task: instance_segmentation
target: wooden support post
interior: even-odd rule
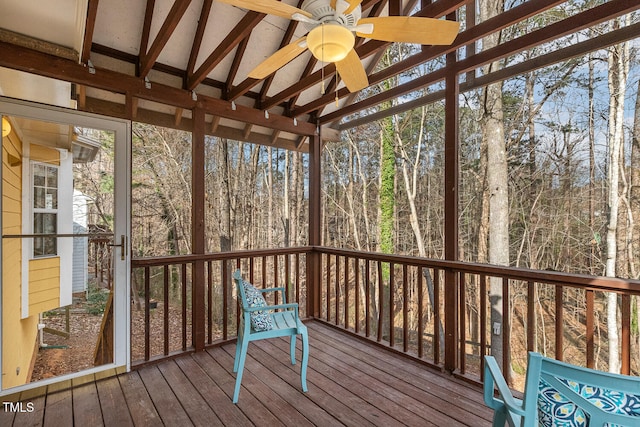
[[[317,246],[321,245],[321,136],[317,134],[309,138],[309,214],[308,229],[309,240],[308,244],[311,246]],[[319,294],[321,279],[321,254],[312,250],[308,255],[307,264],[307,317],[320,317],[320,309],[319,305],[320,299]]]
[[[445,81],[445,148],[444,152],[445,172],[445,187],[444,191],[445,215],[445,260],[457,260],[458,256],[458,159],[459,155],[458,136],[458,102],[459,88],[457,72],[452,72],[447,74]],[[458,322],[458,309],[459,277],[456,271],[446,270],[445,275],[444,301],[445,305],[444,316],[444,330],[445,334],[444,345],[444,368],[451,373],[457,368]],[[448,69],[455,70],[457,52],[453,51],[446,56]]]
[[[193,112],[192,154],[192,254],[205,254],[205,122],[205,111],[197,105]],[[205,289],[206,285],[205,274],[205,261],[195,261],[192,267],[192,338],[194,350],[199,351],[204,349],[205,339]]]

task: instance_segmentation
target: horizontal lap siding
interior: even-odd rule
[[[52,258],[35,259],[29,261],[29,313],[32,315],[60,307],[60,261],[59,257],[50,257]]]

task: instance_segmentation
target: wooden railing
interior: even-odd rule
[[[204,330],[202,346],[225,341],[236,337],[238,320],[235,292],[231,279],[232,271],[240,267],[243,277],[260,287],[285,286],[288,300],[300,303],[301,315],[306,316],[305,254],[309,248],[290,248],[288,249],[244,251],[200,255],[142,258],[132,260],[132,361],[134,365],[179,353],[189,351],[197,346],[194,329]],[[204,304],[196,304],[192,297],[196,284],[193,279],[193,272],[198,262],[205,265],[204,282],[198,285],[204,288]]]
[[[527,351],[538,351],[555,358],[579,365],[606,370],[608,347],[606,337],[606,297],[611,291],[617,295],[620,315],[620,340],[621,372],[637,375],[640,370],[639,348],[636,342],[631,342],[632,295],[640,295],[640,281],[543,271],[352,251],[322,247],[313,249],[322,254],[320,290],[320,319],[434,366],[442,367],[453,366],[452,372],[474,381],[481,381],[483,356],[492,352],[491,302],[488,295],[491,281],[496,281],[504,296],[498,304],[502,312],[502,323],[498,325],[502,338],[500,349],[504,357],[503,370],[509,382],[517,385],[525,368]],[[454,293],[455,307],[445,305],[448,293]]]
[[[606,370],[608,347],[606,328],[606,297],[611,291],[619,296],[622,372],[635,374],[640,370],[637,344],[631,342],[632,295],[640,295],[640,281],[627,280],[411,257],[362,252],[322,247],[305,247],[284,249],[142,259],[133,260],[133,283],[137,283],[141,300],[140,310],[133,309],[133,364],[189,350],[194,346],[193,324],[206,330],[206,344],[223,342],[236,336],[238,317],[230,276],[232,269],[240,268],[247,279],[261,286],[286,286],[289,300],[299,302],[302,317],[312,317],[427,364],[447,370],[472,381],[482,381],[482,355],[502,351],[507,380],[517,385],[525,369],[527,351],[534,350],[571,363]],[[206,264],[204,308],[201,313],[194,313],[192,271],[196,262]],[[500,288],[504,296],[497,306],[502,310],[502,324],[491,325],[491,302],[488,295],[491,286]],[[501,333],[502,340],[497,349],[493,334],[494,325]],[[157,300],[158,309],[151,309],[153,299]],[[307,263],[317,263],[316,267],[307,268]]]

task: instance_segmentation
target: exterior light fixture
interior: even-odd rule
[[[11,125],[9,121],[4,117],[2,117],[2,137],[6,137],[11,131]]]
[[[306,42],[309,49],[315,57],[322,62],[337,62],[343,60],[353,48],[355,43],[355,36],[351,31],[343,26],[336,24],[322,24],[310,31],[307,36]]]

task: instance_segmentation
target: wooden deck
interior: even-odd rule
[[[90,426],[165,425],[172,426],[205,425],[247,426],[306,425],[331,426],[343,425],[476,426],[490,425],[492,413],[482,404],[482,390],[448,376],[436,373],[418,364],[340,332],[318,322],[309,322],[310,358],[308,376],[309,393],[301,393],[298,361],[294,367],[288,361],[288,342],[283,339],[257,342],[250,345],[239,403],[235,406],[231,401],[235,377],[232,372],[235,344],[230,344],[145,367],[133,372],[23,401],[23,407],[33,403],[33,412],[0,412],[0,425],[5,426]]]

